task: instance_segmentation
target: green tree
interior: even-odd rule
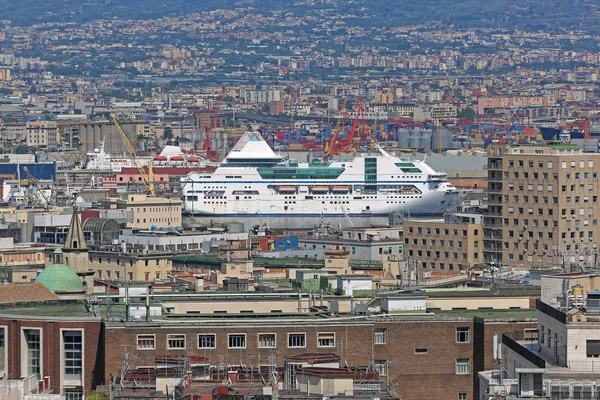
[[[163,138],[165,140],[171,140],[173,137],[173,132],[171,127],[169,126],[168,126],[164,129]]]
[[[470,120],[474,118],[476,114],[472,107],[468,107],[466,108],[461,110],[457,113],[457,117],[459,118],[463,118],[468,119]]]
[[[17,145],[19,146],[16,146],[14,151],[15,151],[16,154],[25,154],[29,153],[29,150],[27,146],[21,145]]]

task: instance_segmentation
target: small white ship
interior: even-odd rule
[[[179,146],[165,146],[161,153],[153,157],[147,156],[137,156],[138,166],[147,166],[150,161],[153,161],[154,166],[178,166],[191,165],[196,166],[213,165],[212,163],[203,158],[196,155],[190,155],[184,154]],[[123,168],[137,167],[129,156],[116,157],[112,156],[104,151],[104,142],[101,142],[100,147],[86,154],[87,162],[85,165],[85,169],[97,171],[104,171],[121,172]]]

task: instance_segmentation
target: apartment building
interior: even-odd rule
[[[151,229],[154,227],[169,227],[173,228],[181,226],[182,205],[181,200],[155,197],[150,197],[144,194],[126,194],[119,198],[106,198],[100,200],[101,206],[106,209],[122,209],[132,213],[133,216],[132,221],[127,223],[127,228],[140,229]]]
[[[156,280],[167,279],[171,272],[172,268],[170,257],[173,255],[173,251],[165,252],[148,252],[141,248],[126,247],[124,252],[121,245],[116,247],[108,247],[101,250],[90,250],[88,256],[87,271],[95,271],[94,277],[97,279],[118,280],[126,282],[151,282]]]
[[[26,123],[26,144],[30,147],[41,147],[56,148],[57,144],[57,121],[30,121]]]
[[[600,367],[600,292],[590,291],[586,293],[587,302],[578,307],[555,308],[539,300],[536,303],[538,325],[537,329],[538,335],[527,340],[519,340],[509,334],[503,334],[501,342],[507,358],[503,380],[497,370],[479,372],[480,384],[480,397],[489,398],[501,393],[511,399],[529,399],[533,398],[558,400],[567,399],[600,399],[600,380],[597,372]]]
[[[557,143],[545,145],[491,145],[488,151],[488,213],[484,221],[485,261],[509,266],[527,266],[537,268],[556,267],[563,264],[582,264],[595,263],[600,237],[598,221],[600,217],[598,168],[600,160],[599,154],[584,153],[579,146]]]
[[[478,98],[478,102],[476,108],[476,112],[479,114],[484,114],[487,110],[500,108],[513,107],[547,106],[552,106],[556,104],[556,98],[550,97],[537,97],[533,96],[531,97],[482,97]]]
[[[443,273],[458,273],[468,270],[474,266],[483,262],[483,226],[480,222],[476,223],[466,222],[447,222],[443,220],[409,220],[404,222],[403,228],[404,236],[404,250],[405,258],[420,264],[420,270],[425,271]]]

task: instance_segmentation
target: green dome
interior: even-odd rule
[[[68,266],[63,264],[52,264],[44,269],[38,276],[35,281],[40,283],[53,292],[80,292],[84,291],[83,283],[77,273]]]

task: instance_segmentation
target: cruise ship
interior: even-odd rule
[[[250,132],[242,137],[212,174],[191,173],[180,180],[184,213],[201,216],[232,217],[252,216],[256,217],[279,216],[370,216],[400,213],[413,216],[440,215],[458,202],[458,190],[446,180],[446,174],[437,172],[422,161],[405,159],[391,155],[380,149],[377,155],[358,155],[350,160],[325,161],[315,159],[309,162],[286,161],[276,154],[257,132]]]

